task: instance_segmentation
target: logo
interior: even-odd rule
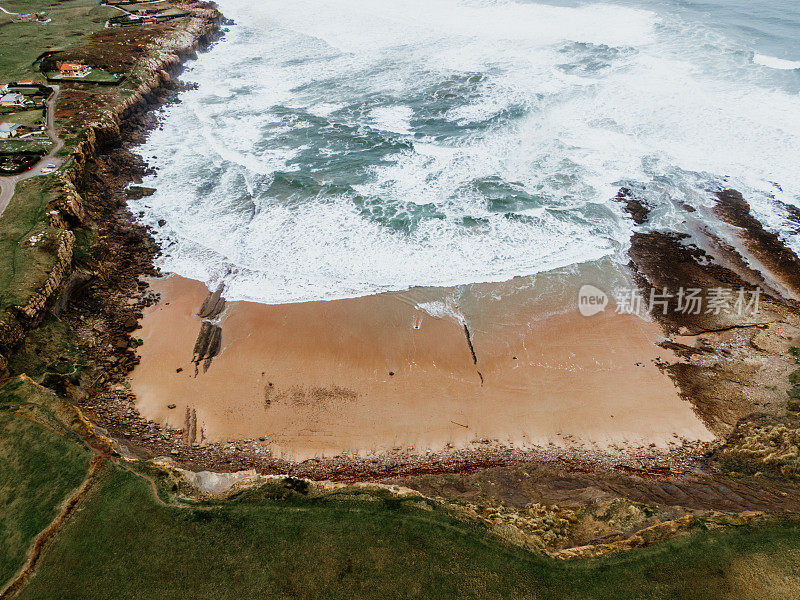
[[[608,295],[604,292],[596,287],[591,285],[583,285],[578,292],[578,309],[581,314],[587,318],[604,311],[608,303]]]

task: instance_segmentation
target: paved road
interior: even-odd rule
[[[60,86],[56,85],[51,85],[54,91],[47,100],[46,125],[46,131],[48,136],[55,144],[48,154],[38,161],[32,168],[25,172],[17,175],[9,176],[0,176],[0,216],[13,196],[16,184],[21,181],[41,174],[41,168],[50,163],[55,164],[57,168],[61,167],[65,161],[63,158],[55,158],[54,155],[63,147],[64,143],[62,139],[57,136],[54,124],[54,117],[55,103],[60,91]]]

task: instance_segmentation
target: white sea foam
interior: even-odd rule
[[[800,96],[774,82],[765,68],[743,65],[719,37],[645,10],[602,4],[563,7],[499,0],[322,1],[220,0],[221,10],[237,23],[214,49],[190,65],[184,77],[199,84],[167,111],[163,129],[153,132],[142,153],[157,157],[158,173],[147,181],[158,193],[131,203],[155,229],[165,249],[164,268],[212,282],[225,279],[230,297],[276,302],[348,297],[418,285],[440,285],[499,280],[609,256],[623,258],[631,227],[612,199],[621,182],[637,182],[691,205],[707,202],[711,190],[723,185],[741,188],[767,223],[779,227],[771,198],[800,205]],[[659,208],[654,213],[664,226],[680,227],[681,216]]]
[[[755,52],[753,60],[756,63],[770,68],[782,70],[793,70],[800,69],[800,61],[794,61],[761,54]]]
[[[410,121],[413,116],[413,112],[411,108],[406,106],[392,106],[388,107],[380,107],[376,108],[371,111],[371,117],[376,126],[386,131],[402,134],[407,134],[411,133],[411,126]]]
[[[449,296],[443,301],[437,301],[439,300],[417,303],[416,308],[423,311],[436,318],[450,318],[461,324],[466,323],[466,318],[460,309],[455,298]]]

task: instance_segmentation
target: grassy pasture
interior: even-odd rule
[[[22,565],[33,540],[55,517],[61,504],[85,478],[91,453],[79,445],[70,433],[61,428],[58,420],[45,408],[32,407],[27,404],[36,400],[37,390],[27,384],[9,384],[0,391],[0,488],[0,588]]]
[[[15,195],[0,218],[0,301],[0,309],[24,303],[32,291],[41,286],[55,263],[56,258],[54,250],[57,231],[50,226],[46,217],[45,208],[51,196],[50,187],[53,176],[41,176],[22,181],[17,185]],[[41,235],[39,241],[32,244],[28,241]]]
[[[0,114],[0,123],[5,122],[10,122],[17,123],[23,126],[30,128],[38,127],[44,124],[44,111],[40,107],[39,109],[25,110],[12,113]]]
[[[68,49],[82,43],[86,35],[102,30],[106,19],[120,13],[115,8],[100,5],[97,0],[65,0],[57,2],[51,2],[39,0],[3,0],[3,7],[8,11],[21,13],[47,11],[52,21],[46,24],[31,22],[14,22],[11,15],[0,12],[0,73],[4,82],[28,78],[41,79],[41,75],[33,65],[34,61],[45,51],[60,49]]]
[[[182,598],[204,599],[279,598],[361,599],[382,598],[507,598],[624,600],[657,599],[706,600],[787,598],[800,596],[800,528],[790,521],[780,527],[704,530],[653,547],[588,561],[557,561],[502,544],[481,526],[459,521],[442,509],[413,498],[401,499],[379,492],[342,492],[311,499],[296,491],[261,490],[221,504],[187,508],[158,503],[148,481],[108,463],[102,479],[44,557],[35,577],[20,597],[29,599]]]

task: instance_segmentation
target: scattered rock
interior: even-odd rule
[[[144,197],[153,195],[157,189],[148,187],[140,186],[131,186],[126,190],[126,194],[129,199],[137,200]]]

